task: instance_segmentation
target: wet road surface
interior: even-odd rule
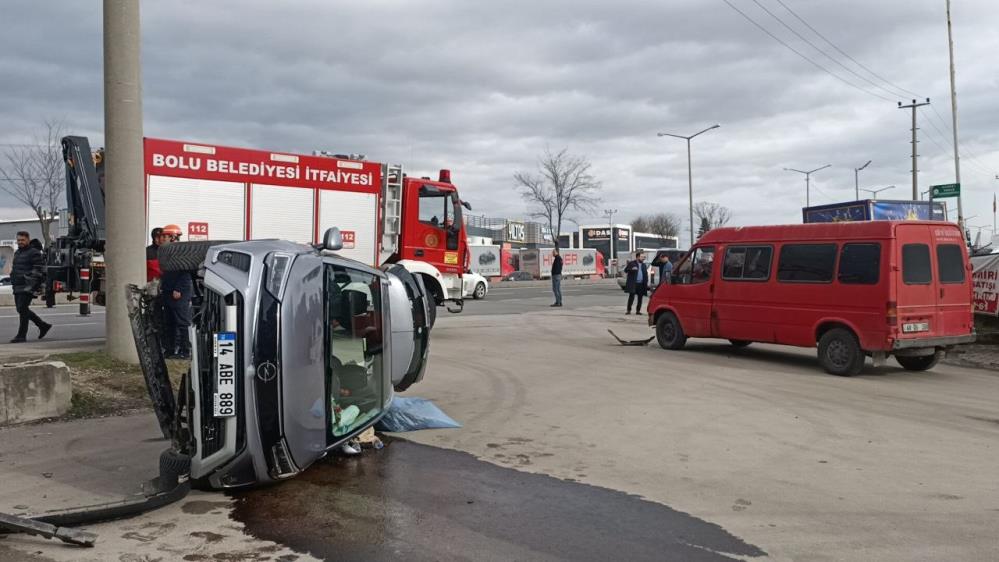
[[[543,475],[526,473],[480,461],[466,453],[393,439],[380,451],[367,450],[358,457],[336,457],[322,461],[291,481],[270,487],[237,493],[233,517],[246,525],[246,531],[257,538],[272,540],[323,559],[370,561],[375,560],[619,560],[704,561],[766,556],[763,551],[711,523],[633,495]]]

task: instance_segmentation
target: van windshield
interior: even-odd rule
[[[380,413],[384,402],[383,364],[382,299],[380,279],[375,275],[337,265],[327,264],[326,269],[325,289],[326,333],[326,384],[328,400],[328,441],[332,443],[360,428]]]

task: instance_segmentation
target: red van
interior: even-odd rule
[[[829,373],[848,376],[860,373],[869,354],[879,366],[891,354],[907,370],[930,370],[950,347],[975,340],[972,303],[971,267],[961,231],[954,223],[921,221],[869,221],[713,229],[701,238],[684,260],[674,268],[672,284],[659,285],[648,305],[649,324],[655,326],[658,342],[664,349],[680,349],[689,337],[724,338],[740,348],[755,341],[818,348],[819,362]]]

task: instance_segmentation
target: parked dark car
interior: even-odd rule
[[[531,273],[524,271],[517,271],[508,274],[501,279],[504,281],[530,281],[534,279]]]

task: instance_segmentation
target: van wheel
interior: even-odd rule
[[[486,289],[484,283],[479,283],[477,284],[473,293],[473,299],[478,300],[482,299],[486,293]]]
[[[938,362],[942,354],[938,352],[931,355],[914,357],[902,357],[896,356],[895,358],[900,365],[906,370],[913,371],[925,371],[934,367]]]
[[[687,339],[678,320],[674,314],[670,312],[665,312],[660,317],[656,323],[656,335],[658,343],[663,349],[676,350],[683,348]]]
[[[818,353],[820,364],[829,373],[840,376],[852,376],[857,374],[862,370],[865,360],[865,355],[855,335],[849,330],[842,328],[833,328],[825,333],[820,340],[818,346]]]
[[[753,342],[745,340],[738,340],[730,339],[730,344],[737,348],[743,348],[748,346]]]

